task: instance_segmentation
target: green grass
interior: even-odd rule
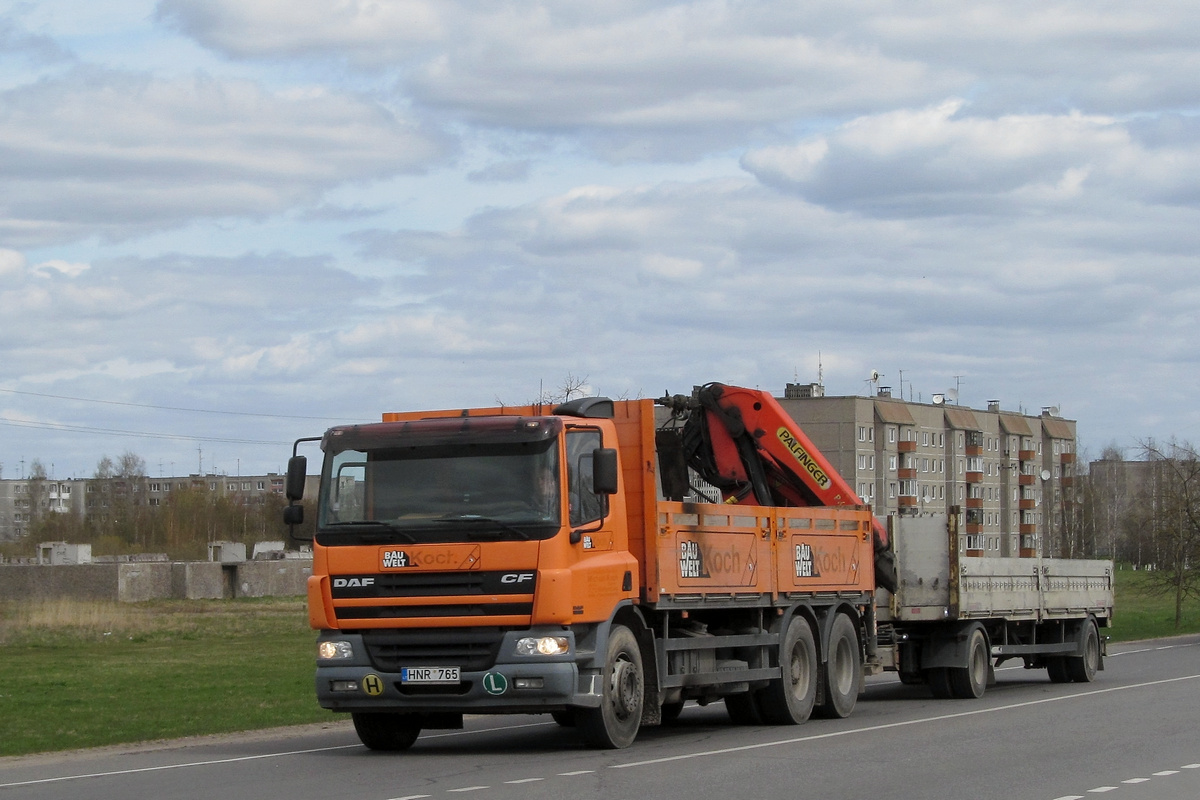
[[[60,601],[45,603],[0,603],[0,650],[3,654],[4,678],[0,683],[0,756],[4,756],[318,722],[333,718],[316,704],[313,686],[315,633],[309,629],[302,599],[206,601],[165,601],[141,604],[113,604]],[[1116,608],[1113,626],[1103,632],[1118,642],[1200,632],[1200,600],[1186,602],[1183,628],[1175,629],[1172,599],[1149,592],[1148,574],[1125,569],[1116,571]]]
[[[1200,632],[1200,600],[1186,599],[1183,606],[1182,624],[1179,628],[1175,628],[1175,613],[1173,596],[1158,594],[1154,591],[1149,573],[1126,568],[1117,570],[1115,574],[1115,605],[1113,626],[1103,632],[1116,642],[1166,637]]]
[[[0,755],[13,755],[314,722],[332,718],[316,704],[313,687],[315,633],[309,629],[302,600],[261,601],[160,602],[130,606],[58,603],[58,610],[11,604],[0,606],[0,640],[4,655],[4,680],[0,684]]]

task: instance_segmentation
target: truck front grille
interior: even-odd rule
[[[375,631],[363,633],[363,640],[372,663],[376,669],[388,672],[398,672],[402,667],[423,666],[459,666],[465,671],[478,671],[493,667],[506,630],[502,628],[475,628],[427,629],[404,631]]]

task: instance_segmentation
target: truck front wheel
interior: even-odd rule
[[[639,730],[644,702],[644,672],[641,653],[634,635],[628,628],[614,624],[609,635],[604,669],[601,676],[602,694],[600,706],[594,709],[579,709],[576,713],[577,727],[584,739],[593,746],[608,749],[625,748],[633,742]]]
[[[393,713],[353,712],[351,715],[356,732],[362,743],[370,749],[381,751],[406,751],[417,739],[421,731],[420,723],[411,715]]]

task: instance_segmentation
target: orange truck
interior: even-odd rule
[[[880,523],[768,393],[711,383],[686,396],[624,401],[588,397],[558,405],[388,413],[380,423],[332,427],[320,439],[323,457],[308,594],[310,624],[318,631],[316,693],[322,707],[351,714],[359,738],[371,749],[405,750],[427,729],[462,727],[463,714],[546,713],[596,747],[618,748],[630,745],[641,727],[672,722],[686,703],[722,700],[735,723],[797,724],[816,714],[844,718],[854,709],[865,673],[908,666],[908,676],[922,677],[920,645],[964,675],[978,654],[960,627],[945,636],[921,639],[925,620],[900,607],[881,648],[875,591],[897,592],[893,546]],[[286,523],[300,524],[307,460],[294,449],[288,468]],[[1040,665],[1037,654],[1025,654],[1027,666]]]

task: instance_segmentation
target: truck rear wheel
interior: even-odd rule
[[[990,662],[990,653],[984,631],[979,628],[974,628],[969,636],[967,646],[967,666],[951,668],[949,674],[951,688],[954,697],[965,699],[979,698],[983,696],[987,685]]]
[[[601,676],[602,694],[600,706],[594,709],[578,709],[575,716],[577,727],[585,740],[593,746],[608,749],[626,748],[634,741],[640,726],[644,700],[644,672],[641,653],[634,635],[626,626],[614,625],[609,633],[604,670]]]
[[[355,730],[362,743],[370,749],[381,751],[405,751],[416,741],[422,729],[415,717],[406,714],[367,712],[353,712],[351,716]]]
[[[854,624],[846,614],[838,614],[831,629],[828,657],[825,668],[825,697],[819,709],[821,716],[829,718],[845,718],[851,714],[856,704],[861,676],[861,658]]]
[[[1067,661],[1066,657],[1052,657],[1046,659],[1045,664],[1050,681],[1054,683],[1065,683],[1070,682],[1071,676],[1068,670]]]
[[[796,615],[789,624],[779,651],[779,664],[781,668],[781,677],[772,681],[758,696],[758,706],[764,721],[773,724],[801,724],[809,718],[813,710],[817,687],[818,663],[814,636],[808,620]]]
[[[1100,646],[1099,635],[1095,623],[1090,619],[1085,622],[1084,638],[1081,656],[1064,658],[1066,671],[1072,681],[1079,682],[1090,682],[1094,680],[1100,661]]]

